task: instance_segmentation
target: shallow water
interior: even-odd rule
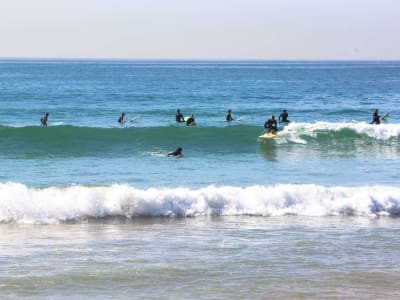
[[[5,224],[1,226],[0,253],[2,269],[1,288],[3,297],[46,298],[56,299],[97,297],[103,299],[115,298],[124,299],[131,297],[151,299],[161,298],[231,298],[235,299],[250,298],[397,298],[400,293],[398,287],[400,258],[397,237],[400,231],[399,221],[393,218],[303,217],[290,216],[266,218],[265,217],[238,217],[148,218],[92,220],[88,223],[73,223],[48,226]]]

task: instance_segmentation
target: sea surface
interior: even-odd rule
[[[396,299],[400,296],[400,61],[350,61],[180,61],[1,59],[0,65],[0,297],[6,299],[248,299],[311,299],[332,298]],[[278,116],[284,108],[289,112],[289,125],[279,125],[278,137],[272,139],[258,139],[264,133],[263,124],[272,115]],[[177,108],[186,116],[194,113],[197,127],[174,122]],[[369,124],[376,107],[382,116],[388,114],[380,125]],[[178,147],[184,148],[182,158],[167,157]],[[40,126],[40,118],[49,111],[48,126]],[[232,109],[233,122],[225,122],[227,109]],[[121,126],[116,120],[124,111],[126,122]]]

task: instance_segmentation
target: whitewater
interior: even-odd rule
[[[130,218],[139,217],[176,217],[215,216],[276,216],[289,215],[312,216],[329,216],[338,215],[375,217],[380,216],[396,216],[400,214],[400,188],[379,186],[359,187],[355,188],[341,187],[328,188],[314,185],[290,185],[235,187],[219,187],[211,186],[195,190],[186,188],[166,189],[159,189],[155,188],[144,190],[125,185],[115,185],[108,187],[89,187],[77,186],[53,188],[33,189],[20,184],[12,183],[0,184],[0,222],[15,222],[25,224],[51,224],[66,221],[81,221],[93,218],[122,217]]]

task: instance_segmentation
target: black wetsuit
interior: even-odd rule
[[[277,122],[276,120],[271,118],[272,119],[269,119],[265,122],[264,127],[268,132],[276,132],[277,130]]]
[[[189,117],[186,122],[186,125],[191,125],[195,123],[195,121],[194,117]]]
[[[230,112],[228,112],[226,117],[226,121],[232,121],[233,119]]]
[[[288,113],[286,112],[282,112],[279,117],[280,122],[289,122],[288,117]]]
[[[373,117],[373,119],[371,123],[369,124],[380,124],[380,115],[379,117],[378,112],[374,112]]]
[[[41,125],[43,126],[47,126],[48,114],[47,114],[43,117],[42,117],[40,121],[41,121]]]
[[[175,151],[167,154],[169,156],[181,156],[182,154],[182,148],[180,147],[178,147]]]
[[[184,118],[182,114],[183,113],[177,112],[176,115],[176,122],[184,122]]]

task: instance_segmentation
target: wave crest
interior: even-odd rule
[[[283,129],[279,135],[281,139],[285,139],[288,141],[299,143],[306,143],[306,139],[316,139],[322,141],[326,138],[335,139],[361,138],[364,136],[374,139],[383,140],[387,140],[400,137],[400,124],[387,124],[373,125],[363,122],[355,122],[351,123],[345,122],[316,122],[314,123],[291,123]]]
[[[162,189],[152,188],[145,190],[126,185],[117,185],[98,187],[74,186],[64,187],[32,188],[16,183],[2,183],[0,187],[0,222],[7,222],[49,224],[67,221],[78,221],[90,218],[100,218],[120,216],[128,218],[140,216],[179,216],[188,217],[218,215],[223,216],[242,215],[265,216],[297,215],[312,216],[341,215],[356,215],[372,217],[383,215],[388,215],[392,216],[400,214],[400,188],[387,186],[347,187],[327,187],[315,185],[287,185],[237,187],[227,186],[220,187],[210,186],[199,189],[179,188]]]

